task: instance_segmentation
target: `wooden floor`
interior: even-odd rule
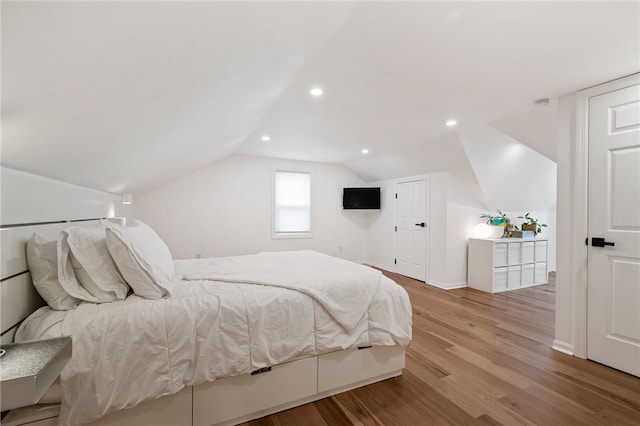
[[[551,284],[493,295],[470,289],[444,291],[396,274],[386,273],[408,291],[413,307],[413,340],[407,351],[406,368],[401,376],[247,423],[251,425],[542,425],[640,425],[640,379],[590,361],[575,358],[550,349],[554,335],[555,277],[551,275]]]

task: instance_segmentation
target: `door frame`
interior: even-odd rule
[[[569,179],[570,194],[569,207],[568,231],[569,240],[566,247],[570,249],[566,265],[562,265],[569,270],[562,279],[572,291],[573,313],[573,328],[572,332],[573,342],[564,342],[557,340],[558,330],[558,312],[569,307],[559,305],[556,298],[556,338],[552,347],[556,350],[587,359],[587,313],[588,285],[587,266],[588,258],[585,240],[588,236],[588,184],[589,98],[640,84],[640,73],[638,73],[579,91],[575,96],[575,125],[572,130],[576,133],[570,145],[572,152]]]
[[[430,244],[430,211],[431,207],[430,198],[430,175],[417,175],[419,176],[414,176],[396,179],[394,183],[394,194],[396,194],[398,193],[398,185],[418,181],[425,181],[426,195],[425,193],[427,208],[426,206],[425,219],[426,223],[425,232],[425,283],[429,281],[430,273],[430,254],[429,250]],[[393,215],[394,219],[393,226],[397,226],[398,222],[397,213],[397,203],[395,195],[393,198]],[[394,229],[393,236],[393,253],[394,259],[397,259],[397,233]],[[393,268],[393,272],[397,274],[397,265],[394,261]]]

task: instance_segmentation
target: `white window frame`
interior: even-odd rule
[[[313,238],[312,231],[312,209],[313,203],[312,199],[313,187],[313,177],[311,171],[298,169],[286,168],[274,168],[272,172],[272,239],[290,239]],[[300,173],[309,175],[310,194],[309,209],[309,232],[276,232],[276,175],[278,172],[291,173]]]

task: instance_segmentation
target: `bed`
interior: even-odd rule
[[[192,425],[235,424],[299,405],[350,389],[400,375],[404,366],[404,350],[411,340],[411,309],[406,291],[375,269],[312,251],[295,251],[209,259],[172,260],[165,287],[159,286],[149,298],[138,288],[123,298],[101,303],[83,301],[70,310],[55,310],[39,304],[34,296],[13,296],[28,300],[28,317],[16,329],[15,341],[23,341],[68,335],[73,337],[73,359],[60,375],[60,405],[53,394],[46,397],[51,404],[34,406],[12,411],[2,423],[17,425],[35,421],[34,426],[85,424],[179,424]],[[18,251],[31,230],[21,230],[14,242]],[[49,233],[59,233],[62,226],[57,223]],[[95,221],[89,221],[82,226],[95,227]],[[31,286],[28,277],[20,285]],[[3,295],[3,307],[8,298]]]

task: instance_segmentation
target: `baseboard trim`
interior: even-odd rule
[[[367,261],[366,261],[361,262],[361,263],[378,268],[378,269],[382,269],[389,272],[394,272],[393,268],[386,265],[380,264],[375,262]]]
[[[424,283],[441,289],[450,290],[468,287],[467,282],[453,283],[446,284],[441,282],[432,280],[429,280]],[[368,261],[363,261],[358,263],[360,263],[375,267],[376,268],[384,270],[389,272],[396,273],[393,267],[392,267],[374,262]]]
[[[551,348],[555,350],[566,354],[572,356],[574,356],[574,349],[573,345],[568,344],[568,343],[557,340],[554,340],[553,344],[552,344]]]
[[[438,281],[432,280],[430,280],[425,283],[427,284],[441,289],[448,290],[463,288],[469,287],[468,286],[466,282],[458,283],[452,283],[446,284]]]

